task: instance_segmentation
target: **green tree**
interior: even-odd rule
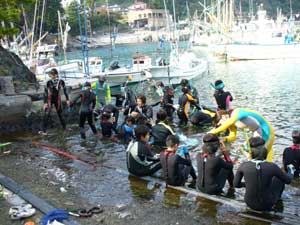
[[[6,35],[10,36],[19,32],[21,13],[21,9],[22,5],[32,5],[33,1],[31,0],[4,0],[0,0],[0,21],[2,22],[0,25],[0,38],[2,38]]]
[[[74,1],[70,3],[66,9],[66,13],[67,21],[68,21],[71,28],[70,33],[72,35],[78,35],[79,33],[79,29],[77,13],[77,5],[76,1]],[[83,17],[81,14],[81,21],[83,21]]]

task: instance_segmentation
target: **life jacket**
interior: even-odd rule
[[[104,82],[101,86],[99,81],[96,81],[96,84],[95,93],[98,99],[98,101],[105,103],[103,104],[107,104],[111,103],[111,93],[110,88],[108,84],[109,83]],[[103,102],[104,101],[106,102]]]

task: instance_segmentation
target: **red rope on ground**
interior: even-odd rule
[[[32,145],[39,147],[41,147],[57,154],[73,160],[81,162],[89,165],[93,167],[94,168],[96,168],[98,166],[105,166],[103,165],[98,165],[94,163],[92,163],[88,161],[81,159],[78,157],[65,152],[61,151],[57,149],[46,145],[38,142],[32,142]]]

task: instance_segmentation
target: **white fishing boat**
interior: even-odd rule
[[[170,52],[170,62],[171,63],[167,64],[162,60],[157,61],[157,65],[151,67],[149,70],[153,80],[158,80],[162,81],[166,83],[179,83],[183,79],[192,79],[207,73],[208,69],[208,63],[206,59],[198,58],[194,53],[186,51],[178,54],[176,48]]]
[[[300,58],[300,43],[296,43],[292,44],[230,44],[226,45],[226,54],[227,60],[233,61],[242,60],[261,60],[284,59],[295,59]]]
[[[145,70],[151,67],[151,63],[152,61],[150,57],[146,55],[140,54],[135,54],[132,59],[132,66],[130,67],[120,67],[116,61],[111,64],[109,68],[105,70],[104,75],[107,79],[109,83],[114,85],[118,85],[125,82],[130,83],[135,83],[139,82],[144,81],[150,78],[149,73],[145,72]]]

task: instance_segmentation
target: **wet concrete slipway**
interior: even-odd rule
[[[68,126],[73,130],[69,132],[63,132],[58,129],[50,128],[48,137],[41,137],[34,133],[22,133],[11,135],[1,135],[1,142],[11,141],[12,145],[4,150],[11,150],[11,154],[0,154],[0,172],[11,178],[31,192],[57,208],[73,211],[82,208],[89,208],[99,204],[104,207],[104,212],[87,218],[71,218],[84,225],[109,224],[220,224],[266,224],[267,222],[242,217],[240,213],[244,209],[216,202],[164,187],[163,182],[146,181],[127,175],[125,155],[125,149],[123,145],[105,140],[95,139],[89,130],[89,138],[84,143],[80,138],[76,120]],[[300,79],[300,68],[295,61],[267,61],[263,62],[237,62],[226,64],[211,64],[209,74],[194,81],[194,85],[198,88],[201,103],[205,105],[213,105],[212,97],[213,91],[208,84],[218,78],[223,80],[227,90],[231,91],[235,99],[233,105],[252,108],[260,112],[274,125],[276,136],[274,147],[275,153],[275,162],[281,165],[281,157],[283,149],[290,145],[292,126],[299,125],[300,101],[299,91]],[[299,182],[294,180],[292,185],[287,185],[283,196],[281,210],[286,217],[263,215],[263,218],[271,220],[275,223],[295,224],[299,219],[298,215],[300,211]],[[189,138],[185,141],[192,149],[201,145],[203,136],[210,128],[191,128],[181,131]],[[31,145],[33,141],[41,143],[71,154],[85,161],[99,165],[95,168],[88,164],[65,158],[43,148]],[[8,214],[10,204],[1,197],[0,202],[0,225],[16,225],[23,224],[27,220],[19,221],[11,221]],[[245,160],[239,151],[239,147],[245,138],[244,132],[239,132],[238,141],[229,146],[233,158],[238,157],[239,163]],[[228,196],[228,203],[233,199],[239,202],[243,201],[244,189],[237,190]],[[38,224],[43,214],[38,212],[31,219]],[[150,94],[151,90],[148,86],[138,87],[138,92],[142,91]],[[228,187],[224,188],[225,196]],[[151,100],[155,102],[155,94]],[[192,152],[192,159],[196,154]]]

